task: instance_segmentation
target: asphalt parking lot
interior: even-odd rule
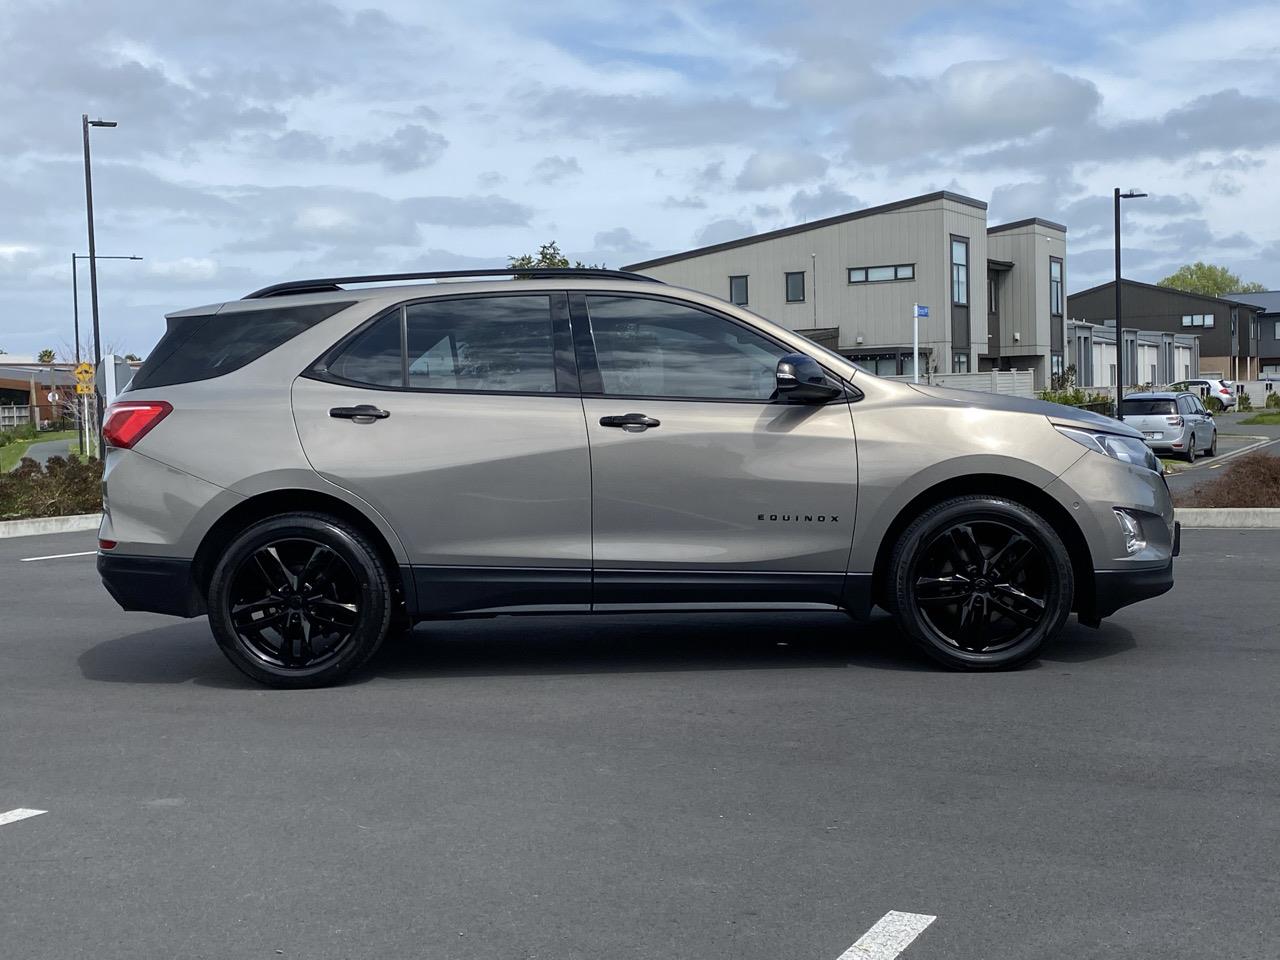
[[[901,955],[907,960],[1070,958],[1276,958],[1280,939],[1280,755],[1279,531],[1185,531],[1175,592],[1124,610],[1096,632],[1077,626],[1028,668],[996,676],[943,673],[901,647],[885,618],[860,630],[834,615],[490,620],[431,625],[383,654],[357,682],[337,689],[280,693],[250,685],[217,653],[204,622],[120,612],[98,585],[92,556],[24,559],[93,550],[93,533],[0,540],[0,813],[24,807],[47,812],[0,826],[0,956],[7,958],[310,958],[835,960],[890,910],[937,917]]]

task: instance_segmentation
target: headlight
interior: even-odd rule
[[[1089,449],[1115,459],[1147,468],[1159,473],[1161,465],[1159,460],[1145,443],[1139,439],[1084,429],[1055,425],[1056,429],[1065,436]]]

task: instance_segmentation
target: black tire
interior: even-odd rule
[[[1186,459],[1189,464],[1194,464],[1196,460],[1196,439],[1194,434],[1191,434],[1185,456]]]
[[[229,545],[213,573],[207,598],[210,624],[218,645],[234,666],[256,681],[277,688],[308,688],[336,684],[361,666],[375,653],[387,635],[394,615],[394,592],[377,550],[361,532],[330,516],[314,513],[290,513],[258,522],[245,530]]]
[[[1059,634],[1071,610],[1074,591],[1073,568],[1065,545],[1042,516],[1022,504],[995,496],[970,495],[953,498],[928,509],[904,530],[890,557],[889,584],[893,613],[901,629],[932,658],[950,668],[968,670],[1008,669],[1031,659],[1045,641]]]
[[[1213,438],[1210,446],[1205,455],[1208,457],[1213,457],[1217,455],[1217,441],[1218,437],[1216,428],[1213,433]]]

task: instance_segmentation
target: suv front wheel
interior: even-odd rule
[[[329,515],[295,512],[264,520],[246,529],[231,543],[211,577],[208,599],[209,621],[220,648],[236,667],[255,680],[274,687],[318,687],[338,682],[367,661],[387,636],[393,613],[392,589],[379,554],[361,533]]]
[[[962,496],[932,506],[906,528],[892,552],[890,591],[896,618],[902,630],[935,660],[956,669],[981,670],[1009,668],[1032,658],[1045,640],[1058,634],[1071,611],[1074,587],[1072,566],[1064,543],[1040,515],[1020,503],[990,496]]]

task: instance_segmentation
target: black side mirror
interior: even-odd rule
[[[776,386],[778,398],[796,403],[821,403],[840,397],[843,391],[837,386],[833,385],[818,363],[813,358],[801,353],[793,353],[780,358],[776,370]]]

